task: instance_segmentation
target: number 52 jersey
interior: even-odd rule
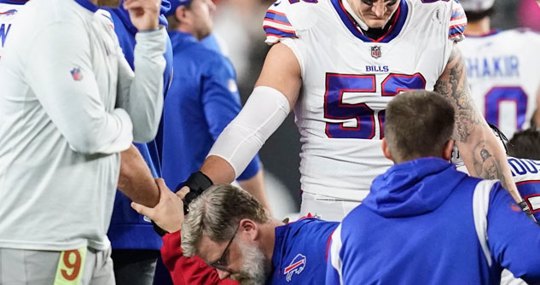
[[[384,119],[386,104],[399,92],[412,89],[432,90],[437,80],[444,70],[455,42],[461,40],[466,20],[462,7],[456,1],[416,0],[402,0],[390,21],[391,27],[384,35],[374,41],[363,34],[353,16],[346,0],[279,0],[268,9],[263,25],[266,33],[266,42],[270,44],[281,42],[292,50],[300,65],[303,84],[300,96],[294,110],[302,144],[300,169],[302,191],[329,196],[339,199],[361,201],[367,194],[373,178],[383,172],[393,163],[382,155],[381,140],[384,136]],[[420,113],[423,106],[417,106]]]

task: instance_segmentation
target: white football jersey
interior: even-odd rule
[[[539,91],[540,83],[540,74],[537,69],[540,64],[540,35],[529,30],[494,31],[484,36],[469,36],[459,45],[466,60],[468,79],[475,103],[484,115],[487,121],[497,126],[507,137],[511,137],[516,131],[529,127],[529,122],[536,107],[536,97]]]
[[[524,200],[528,205],[537,220],[540,221],[540,161],[538,160],[527,159],[511,157],[509,156],[507,160],[510,167],[511,173],[519,192]],[[469,173],[462,161],[452,161],[457,167],[458,170],[468,174]]]
[[[300,169],[302,190],[309,193],[324,195],[344,200],[361,201],[368,193],[372,180],[391,166],[392,162],[384,157],[381,148],[381,140],[384,135],[384,114],[387,103],[398,93],[410,89],[420,89],[433,90],[434,85],[446,66],[454,42],[460,40],[466,20],[461,6],[456,1],[401,0],[390,28],[386,34],[376,40],[365,37],[341,0],[283,0],[272,5],[266,13],[264,28],[267,35],[266,42],[272,44],[280,41],[290,47],[299,61],[303,83],[300,96],[294,110],[302,144]]]
[[[0,1],[0,61],[2,56],[2,52],[12,26],[12,22],[16,15],[27,1],[21,0],[18,1]]]
[[[540,221],[540,161],[536,160],[515,158],[509,156],[508,160],[514,181],[522,197],[528,205],[537,220]]]

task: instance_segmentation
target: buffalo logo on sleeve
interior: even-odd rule
[[[74,67],[70,72],[73,79],[73,80],[77,81],[81,81],[83,78],[83,76],[80,67]]]
[[[287,282],[290,282],[294,274],[301,274],[302,272],[305,268],[307,261],[306,257],[305,256],[301,254],[297,254],[290,264],[284,270],[284,275],[286,275],[286,278]]]

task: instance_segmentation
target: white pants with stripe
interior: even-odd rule
[[[17,249],[0,248],[0,285],[23,285],[27,284],[38,285],[66,284],[58,282],[56,279],[61,253],[58,251],[44,251]],[[111,252],[110,248],[105,251],[98,251],[88,248],[81,277],[79,282],[71,282],[67,284],[80,285],[115,285],[112,260],[110,256]]]

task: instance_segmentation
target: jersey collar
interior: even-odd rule
[[[23,5],[29,0],[0,0],[0,4],[8,4],[19,5]]]
[[[372,39],[364,35],[358,26],[352,15],[347,12],[341,0],[331,0],[332,4],[339,16],[342,21],[348,30],[355,36],[361,40],[365,42],[379,42],[386,43],[397,37],[402,29],[406,20],[408,13],[408,5],[406,0],[401,0],[390,28],[384,35],[377,39]]]
[[[98,7],[94,4],[88,0],[76,0],[74,1],[80,5],[93,13],[95,13],[98,9]]]

